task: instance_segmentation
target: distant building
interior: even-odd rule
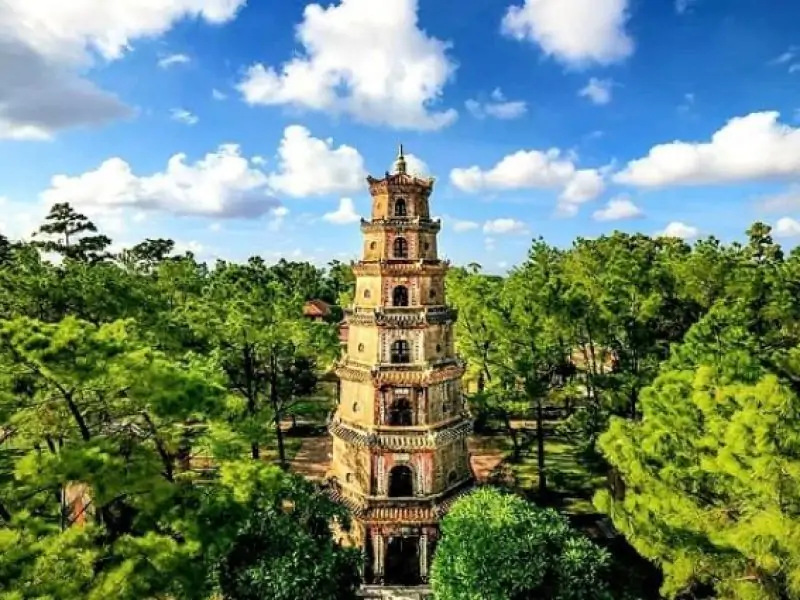
[[[330,317],[332,312],[329,304],[321,300],[316,299],[306,302],[303,308],[303,312],[304,316],[315,321],[324,321]]]

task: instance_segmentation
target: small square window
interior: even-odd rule
[[[371,293],[369,289],[365,289],[363,295],[364,298],[368,298],[367,299],[371,297]]]

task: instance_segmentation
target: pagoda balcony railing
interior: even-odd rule
[[[345,314],[353,313],[358,314],[385,314],[418,313],[422,312],[428,314],[445,314],[453,310],[445,305],[417,305],[415,306],[392,306],[370,307],[356,306],[344,309]]]
[[[404,428],[394,428],[396,431],[377,430],[373,429],[365,430],[358,426],[339,419],[332,420],[328,428],[329,432],[334,436],[358,447],[377,447],[397,451],[406,451],[429,450],[467,437],[472,433],[474,424],[468,414],[463,413],[434,429],[420,430],[412,427]]]
[[[448,311],[441,311],[421,312],[417,311],[395,312],[385,312],[379,311],[347,315],[348,324],[357,325],[370,325],[403,328],[413,328],[426,325],[440,325],[455,322],[459,313],[454,309]]]
[[[423,425],[393,426],[382,424],[373,424],[364,429],[364,423],[349,421],[335,413],[327,423],[331,426],[342,426],[355,431],[360,434],[371,436],[415,436],[422,437],[439,435],[453,428],[462,428],[472,424],[472,417],[468,410],[464,410],[444,420]]]
[[[418,215],[414,216],[392,216],[387,218],[369,219],[361,218],[361,227],[373,225],[384,226],[384,225],[395,226],[424,226],[433,227],[438,230],[442,224],[441,219],[434,219],[427,217]]]
[[[357,276],[358,272],[369,273],[383,269],[390,272],[414,272],[421,268],[425,271],[426,269],[432,269],[439,273],[450,268],[452,262],[447,259],[407,259],[384,259],[372,261],[351,261],[351,267]]]
[[[383,495],[364,495],[349,486],[343,485],[336,477],[328,481],[327,487],[335,500],[343,501],[353,509],[356,516],[394,520],[399,516],[406,516],[401,513],[397,515],[396,510],[405,512],[410,509],[424,512],[417,512],[418,517],[433,519],[441,518],[453,502],[473,488],[474,476],[461,479],[446,489],[436,494],[422,496],[402,497],[391,497]]]
[[[375,362],[361,361],[349,356],[339,364],[346,365],[369,369],[376,372],[384,370],[399,371],[417,371],[452,365],[461,365],[463,361],[459,357],[455,356],[439,358],[425,361],[397,362],[383,361]]]
[[[417,371],[452,365],[459,366],[465,366],[465,360],[458,356],[452,356],[439,358],[426,361],[415,361],[404,363],[397,363],[386,361],[375,362],[358,360],[348,355],[337,364],[340,366],[351,366],[368,369],[375,372],[384,370],[399,371]]]

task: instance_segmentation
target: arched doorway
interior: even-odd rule
[[[392,295],[393,306],[403,307],[407,307],[409,304],[409,298],[408,287],[401,285],[394,287]]]
[[[389,473],[388,497],[394,497],[409,498],[414,496],[413,483],[413,471],[408,465],[399,465],[393,467]]]
[[[419,585],[420,581],[419,548],[419,536],[398,536],[390,538],[387,547],[384,571],[386,585],[409,586]]]

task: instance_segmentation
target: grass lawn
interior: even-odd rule
[[[493,436],[484,438],[496,451],[504,453],[505,457],[495,470],[495,474],[516,490],[521,492],[541,506],[551,506],[568,515],[592,514],[596,512],[591,502],[594,492],[605,485],[605,473],[599,471],[582,458],[576,446],[571,442],[556,434],[549,428],[545,440],[545,472],[547,477],[548,493],[544,498],[538,495],[538,476],[537,453],[535,431],[527,429],[523,432],[522,452],[517,462],[511,462],[512,445],[507,436]]]

